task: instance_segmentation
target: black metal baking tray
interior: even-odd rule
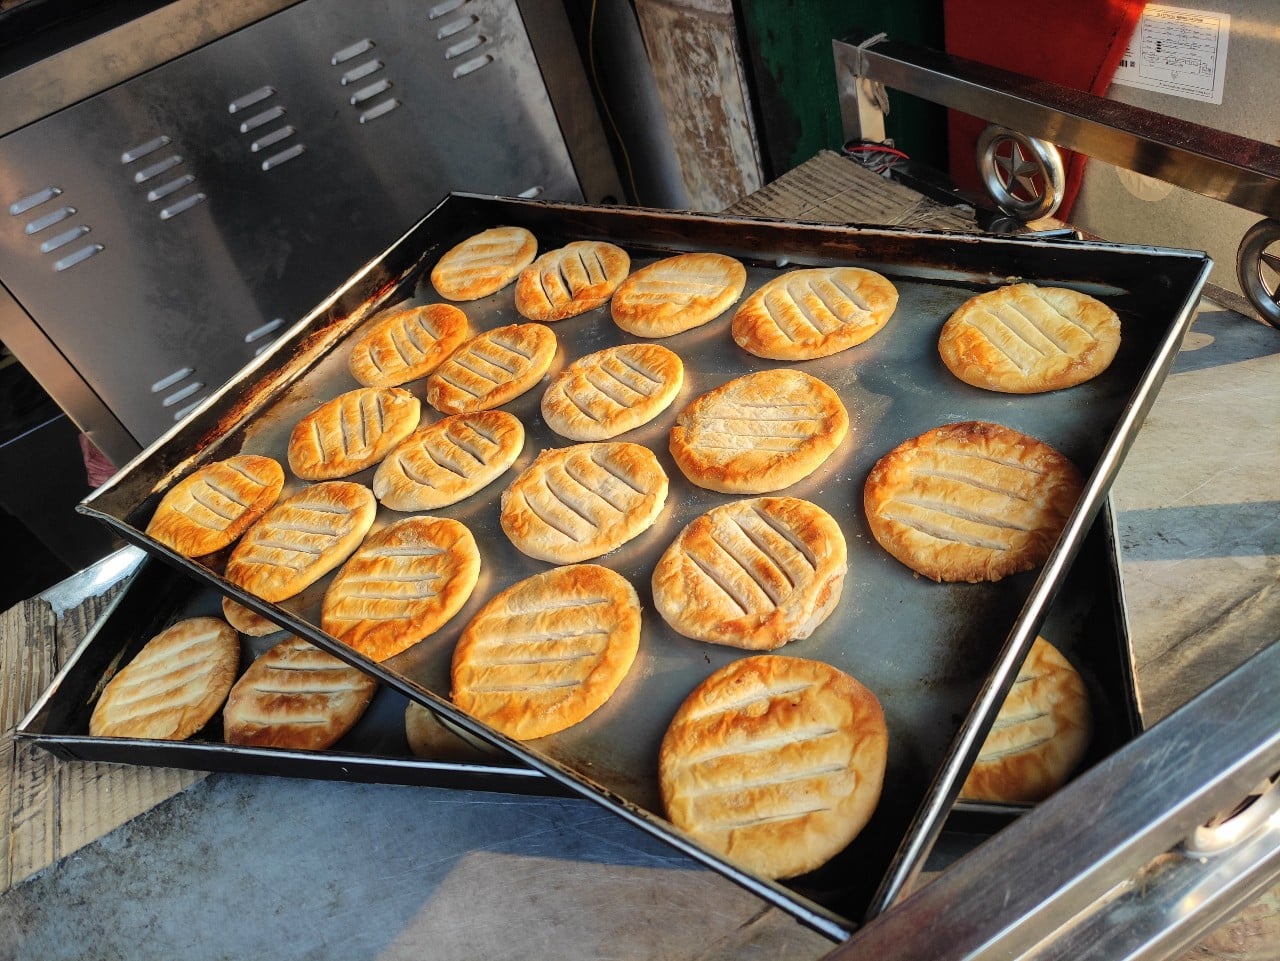
[[[881,910],[905,889],[941,831],[962,777],[1106,499],[1106,492],[1181,343],[1210,264],[1202,253],[1146,247],[840,227],[453,195],[289,332],[277,345],[81,505],[128,539],[365,670],[393,688],[662,838],[832,936],[843,937],[867,914]],[[544,251],[574,239],[606,238],[631,252],[634,268],[678,250],[715,250],[741,258],[749,269],[747,293],[789,266],[836,264],[865,265],[888,275],[900,289],[899,307],[886,328],[862,346],[800,366],[838,390],[853,421],[852,438],[818,470],[787,492],[816,501],[841,522],[850,548],[850,571],[839,608],[813,636],[781,651],[830,661],[866,682],[885,705],[892,738],[885,790],[875,818],[849,849],[815,876],[780,885],[743,872],[689,839],[662,818],[656,785],[656,747],[678,703],[704,676],[743,653],[689,641],[670,631],[648,604],[648,577],[658,554],[687,521],[729,498],[688,485],[665,451],[669,425],[688,399],[743,373],[781,365],[745,355],[727,337],[728,316],[664,341],[686,361],[686,386],[668,412],[624,438],[653,448],[672,482],[666,509],[652,529],[600,560],[634,582],[645,606],[641,653],[627,680],[608,704],[574,729],[526,745],[509,740],[457,711],[448,700],[448,664],[455,638],[472,613],[499,589],[547,567],[515,551],[497,526],[497,501],[505,481],[444,512],[471,527],[483,554],[481,581],[467,606],[435,635],[380,665],[356,654],[319,630],[317,611],[327,578],[303,595],[300,615],[252,598],[220,576],[225,557],[188,561],[145,536],[145,525],[163,493],[191,469],[244,450],[283,457],[289,430],[304,413],[355,384],[346,371],[344,344],[377,310],[400,302],[436,300],[426,275],[442,251],[482,228],[512,223],[532,230]],[[940,585],[917,578],[875,546],[860,511],[862,482],[875,460],[898,443],[941,423],[972,419],[994,420],[1041,438],[1069,456],[1088,478],[1084,495],[1044,568],[988,585]],[[1013,278],[1071,286],[1102,297],[1120,314],[1125,331],[1117,359],[1102,376],[1068,391],[1019,397],[976,390],[950,377],[937,358],[936,337],[943,320],[967,297]],[[552,326],[561,345],[551,372],[590,351],[630,340],[609,321],[606,307]],[[505,406],[526,424],[527,444],[513,471],[521,470],[542,447],[565,445],[541,423],[536,389]],[[464,307],[476,330],[519,321],[508,289]]]

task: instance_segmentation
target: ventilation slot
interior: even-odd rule
[[[435,37],[443,46],[443,56],[446,62],[457,62],[451,72],[452,79],[459,80],[495,62],[495,56],[485,50],[490,44],[490,38],[479,30],[480,18],[464,9],[470,7],[470,0],[456,0],[436,5],[428,13],[428,20],[444,19],[435,29]]]
[[[338,84],[344,88],[359,85],[346,96],[349,107],[357,108],[356,119],[359,124],[363,125],[387,115],[402,105],[400,100],[388,95],[394,86],[392,81],[384,76],[370,82],[365,82],[386,69],[386,64],[382,60],[371,58],[361,63],[346,67],[337,77]],[[341,66],[374,49],[376,45],[374,41],[366,38],[330,55],[331,66]]]
[[[291,143],[282,150],[276,148],[297,136],[297,128],[283,121],[288,111],[281,103],[267,103],[278,94],[272,86],[264,86],[241,96],[228,103],[228,112],[233,115],[255,110],[237,124],[238,133],[249,138],[248,148],[251,155],[268,154],[258,163],[263,172],[270,171],[299,156],[307,150],[305,144],[298,142]],[[356,55],[362,51],[357,50],[350,55]]]
[[[165,134],[121,152],[121,162],[128,172],[134,185],[146,187],[145,198],[150,205],[165,201],[159,208],[158,216],[164,222],[198,205],[208,198],[206,194],[194,188],[196,177],[191,172],[180,172],[173,175],[184,163],[184,157],[171,149],[172,139]]]
[[[202,392],[205,388],[206,384],[191,378],[195,373],[195,368],[183,367],[169,374],[152,384],[150,389],[153,394],[161,395],[161,406],[166,409],[178,407],[173,414],[174,421],[180,421],[198,405],[203,398]]]
[[[244,335],[245,344],[252,344],[267,339],[254,349],[254,356],[261,354],[272,346],[275,338],[269,337],[280,329],[284,323],[283,318],[277,318],[250,331]]]
[[[11,217],[31,216],[23,226],[23,233],[32,238],[40,255],[61,254],[53,262],[53,270],[60,272],[84,262],[104,249],[101,243],[78,244],[92,229],[86,224],[66,226],[54,232],[49,232],[78,213],[76,207],[64,204],[50,209],[44,208],[63,194],[62,188],[51,185],[23,197],[11,203],[7,209]]]

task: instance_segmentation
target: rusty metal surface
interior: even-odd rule
[[[1119,465],[1179,343],[1205,270],[1204,256],[1181,251],[865,230],[454,197],[284,339],[284,343],[86,502],[85,508],[149,551],[357,664],[395,690],[424,703],[825,931],[841,936],[861,917],[890,873],[913,872],[929,849],[966,767],[1030,642],[1045,621]],[[635,582],[646,610],[642,649],[631,674],[610,703],[576,728],[531,744],[517,745],[459,713],[448,702],[448,665],[454,639],[471,614],[499,589],[546,567],[516,552],[498,529],[496,504],[503,482],[446,512],[470,526],[482,548],[483,572],[473,599],[453,621],[419,645],[381,665],[369,662],[318,630],[316,614],[326,580],[307,593],[301,618],[250,597],[222,580],[216,558],[210,567],[174,555],[141,533],[160,495],[189,468],[243,449],[284,458],[283,440],[301,414],[354,384],[345,370],[345,341],[376,309],[403,299],[434,299],[422,276],[440,251],[478,228],[516,222],[532,229],[545,250],[571,239],[606,237],[630,249],[634,268],[673,250],[712,249],[742,257],[749,267],[748,292],[787,266],[848,262],[880,269],[897,282],[902,298],[888,327],[865,345],[803,366],[836,388],[851,413],[853,436],[825,465],[787,492],[816,501],[841,522],[850,548],[850,571],[838,611],[811,637],[780,652],[824,659],[859,677],[883,700],[892,743],[885,793],[875,819],[846,852],[816,874],[782,886],[743,874],[673,830],[661,817],[655,784],[656,746],[675,707],[700,679],[741,652],[692,642],[669,631],[648,604],[648,576],[655,559],[685,522],[728,498],[689,485],[666,455],[666,430],[687,400],[741,373],[772,365],[738,352],[727,336],[728,317],[665,341],[686,360],[686,387],[666,415],[625,437],[654,448],[672,480],[668,506],[654,528],[600,560]],[[876,459],[899,442],[940,423],[974,418],[998,421],[1039,437],[1069,455],[1090,478],[1086,496],[1045,569],[991,585],[939,585],[917,578],[877,549],[859,510],[862,480]],[[1011,276],[1075,286],[1101,296],[1117,309],[1125,326],[1124,346],[1109,372],[1087,385],[1054,394],[1020,398],[977,391],[949,378],[936,357],[936,329],[966,296]],[[599,310],[553,326],[561,346],[551,374],[577,356],[626,339]],[[539,421],[537,388],[509,405],[530,431],[517,471],[546,446],[565,446]],[[1048,626],[1057,641],[1082,628],[1099,593],[1088,586],[1074,599],[1064,590]],[[474,327],[485,329],[516,320],[510,289],[466,307]]]

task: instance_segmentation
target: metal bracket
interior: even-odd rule
[[[976,148],[977,166],[987,192],[1000,210],[1025,222],[1052,215],[1060,206],[1065,194],[1065,170],[1060,153],[1053,144],[994,124],[988,126],[979,137]]]

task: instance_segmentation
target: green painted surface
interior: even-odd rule
[[[943,49],[943,0],[897,0],[889,4],[867,0],[737,0],[757,103],[761,143],[770,180],[824,149],[840,149],[843,139],[831,42],[857,33],[884,32],[894,39]],[[942,170],[946,167],[945,111],[937,106],[890,90],[890,113],[886,121],[887,135],[914,158]]]

